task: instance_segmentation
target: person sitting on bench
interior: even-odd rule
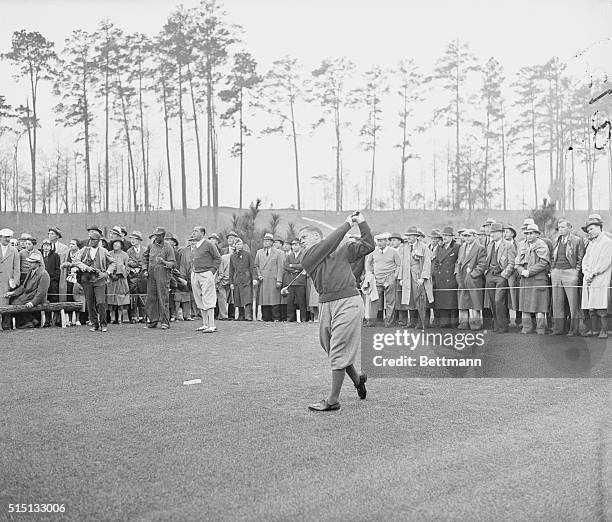
[[[10,298],[10,305],[24,305],[29,308],[44,304],[47,300],[47,296],[51,278],[43,266],[43,258],[39,251],[32,251],[25,261],[29,264],[31,269],[22,284],[14,290],[5,294],[4,297]],[[23,313],[15,314],[17,328],[33,328],[40,324],[38,314],[25,312]],[[3,329],[11,328],[10,314],[3,314],[8,316],[8,323],[3,318]]]

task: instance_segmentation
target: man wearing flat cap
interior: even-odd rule
[[[455,272],[456,265],[458,258],[460,246],[455,242],[453,227],[447,226],[442,229],[442,243],[438,246],[435,257],[432,262],[432,267],[434,302],[434,308],[439,322],[439,326],[443,328],[456,327],[458,323],[458,312],[457,289],[458,287]]]
[[[176,265],[176,260],[174,248],[165,242],[166,230],[158,225],[149,238],[153,242],[145,249],[141,266],[145,277],[147,277],[147,296],[146,303],[149,322],[146,327],[155,328],[160,323],[162,329],[168,329],[170,321],[169,312],[169,290],[171,271]]]
[[[74,263],[80,272],[80,282],[83,288],[89,314],[89,320],[92,326],[89,330],[107,332],[107,308],[106,293],[109,274],[113,272],[116,266],[115,261],[101,244],[101,236],[97,230],[91,230],[89,244],[76,254]]]
[[[457,263],[456,274],[459,291],[458,296],[459,320],[458,330],[480,330],[483,324],[482,315],[484,300],[484,274],[486,259],[486,252],[484,247],[476,238],[476,229],[466,229],[463,233],[464,242],[460,248]]]
[[[0,229],[0,305],[5,305],[9,304],[8,298],[2,297],[8,292],[14,289],[19,285],[20,279],[20,258],[18,250],[9,244],[10,237],[13,237],[13,230],[6,228]]]
[[[25,260],[28,265],[28,272],[25,279],[21,285],[14,290],[7,293],[3,296],[10,299],[10,304],[15,305],[25,305],[28,309],[43,304],[46,300],[50,279],[48,274],[42,266],[43,259],[41,254],[35,250]],[[20,313],[15,315],[16,328],[33,328],[39,324],[38,314],[28,313]],[[6,320],[3,316],[3,328],[8,330],[11,326],[10,316],[7,315]]]
[[[515,262],[515,267],[521,277],[519,285],[519,308],[522,313],[522,334],[533,333],[532,317],[535,313],[537,334],[542,335],[546,334],[546,319],[545,315],[549,309],[548,271],[550,266],[550,251],[548,245],[541,239],[539,227],[535,224],[529,224],[524,229],[525,242],[521,243]]]
[[[494,222],[490,227],[490,241],[487,247],[485,269],[485,285],[493,321],[493,330],[498,333],[507,333],[509,328],[508,289],[508,279],[514,271],[514,263],[517,253],[512,243],[503,239],[503,224]]]
[[[405,247],[401,250],[400,261],[400,269],[398,278],[402,287],[402,304],[406,305],[412,316],[408,327],[425,328],[429,326],[426,311],[428,304],[433,302],[433,287],[431,275],[431,268],[432,256],[431,251],[420,239],[421,234],[417,228],[413,226],[406,231],[407,240]],[[414,315],[415,311],[418,315],[418,321]]]
[[[609,303],[609,289],[612,272],[612,239],[603,232],[603,221],[597,217],[590,217],[582,228],[587,233],[589,241],[582,261],[583,281],[581,309],[589,312],[591,323],[590,331],[586,333],[602,339],[608,339],[608,320],[607,316]]]
[[[393,324],[395,313],[396,283],[399,278],[401,265],[400,257],[397,251],[388,245],[390,234],[386,233],[375,235],[375,240],[377,246],[371,254],[366,258],[365,265],[366,272],[373,274],[379,296],[379,300],[371,303],[371,307],[369,315],[370,319],[369,325],[376,321],[379,305],[384,300],[384,324],[387,328]]]
[[[258,250],[254,262],[254,266],[258,277],[252,283],[258,287],[259,301],[263,321],[280,321],[281,317],[281,308],[280,310],[281,299],[280,290],[282,286],[284,263],[284,254],[273,247],[274,236],[270,233],[265,233],[263,240],[263,248]]]

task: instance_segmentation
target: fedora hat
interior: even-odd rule
[[[98,225],[94,224],[88,226],[87,231],[97,231],[100,235],[101,236],[103,235],[103,231],[102,230]]]
[[[442,231],[442,235],[447,235],[454,236],[454,231],[452,226],[445,226]]]
[[[503,230],[503,225],[500,223],[499,223],[496,222],[491,224],[490,232],[502,232]]]
[[[517,232],[517,231],[512,224],[508,223],[504,225],[503,224],[502,230],[511,230],[513,233],[516,238]]]
[[[49,232],[53,232],[60,238],[62,238],[62,233],[61,229],[57,226],[51,226],[53,227],[49,227],[48,230]]]
[[[396,232],[394,232],[389,235],[389,239],[397,239],[401,241],[403,241],[403,238],[402,238],[400,233]]]
[[[274,241],[274,237],[272,233],[265,233],[263,237],[263,240],[267,240]]]
[[[134,230],[130,235],[129,238],[137,239],[138,240],[143,241],[142,233],[139,231]]]
[[[167,240],[173,241],[176,247],[179,244],[177,239],[174,235],[174,234],[168,231],[164,233],[164,239]]]
[[[541,232],[537,224],[533,223],[535,224],[530,224],[524,229],[524,233],[535,232],[533,233],[541,234]]]
[[[34,238],[31,234],[27,233],[22,233],[20,237],[19,236],[19,240],[24,240],[22,241],[29,240],[33,240]]]
[[[491,225],[496,222],[495,219],[491,218],[487,218],[482,226],[486,226]]]
[[[416,226],[410,226],[405,233],[406,236],[413,235],[420,236],[421,232],[419,230]]]
[[[102,236],[97,229],[91,229],[92,233],[90,237],[90,239],[95,240],[101,240],[102,238]]]
[[[591,225],[596,225],[603,229],[603,223],[602,219],[597,217],[597,215],[593,216],[589,216],[584,226],[581,227],[584,232],[587,232],[588,227]]]
[[[476,230],[472,228],[470,228],[462,231],[461,234],[463,236],[472,236],[477,234]]]
[[[42,256],[39,251],[35,250],[33,250],[26,259],[26,261],[31,262],[37,262],[42,264],[43,261]]]
[[[208,239],[217,239],[215,240],[220,241],[220,238],[218,234],[217,233],[213,233],[209,235]]]
[[[165,228],[159,226],[157,227],[156,227],[149,237],[150,238],[154,236],[158,236],[163,235],[165,238],[166,232]]]
[[[429,237],[434,238],[441,239],[442,237],[442,236],[439,231],[440,230],[434,229],[433,229],[431,233],[430,232]]]
[[[527,218],[525,219],[524,219],[521,229],[523,229],[524,230],[527,226],[535,224],[535,221],[531,218]]]
[[[118,225],[116,225],[111,228],[110,232],[117,235],[121,236],[122,234],[122,228]]]
[[[390,234],[385,232],[375,235],[374,238],[376,240],[386,240],[390,239]]]

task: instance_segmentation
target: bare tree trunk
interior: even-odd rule
[[[460,111],[459,72],[459,61],[457,58],[456,67],[455,98],[456,135],[456,149],[455,166],[456,168],[455,177],[458,183],[460,176]],[[459,204],[458,197],[454,197],[453,208],[458,208]],[[453,194],[455,194],[459,187],[455,187],[455,183],[453,183]],[[458,41],[457,43],[457,49],[458,47]]]
[[[488,174],[489,152],[489,143],[490,121],[490,112],[489,112],[488,108],[487,109],[485,139],[485,159],[483,177],[483,207],[485,210],[488,209]],[[487,107],[490,105],[490,97],[487,101]]]
[[[179,103],[179,115],[180,137],[180,152],[181,170],[182,192],[182,213],[185,218],[187,214],[187,188],[185,164],[184,138],[183,117],[183,106],[182,96],[183,85],[182,68],[179,61],[178,68],[178,73],[179,91],[178,95]]]
[[[340,169],[341,143],[340,122],[340,116],[339,101],[337,100],[334,108],[335,120],[336,151],[336,206],[335,204],[336,211],[340,211],[342,206],[341,201],[341,183],[340,176],[341,178]]]
[[[239,97],[239,142],[240,146],[239,153],[239,208],[242,209],[243,203],[243,157],[244,153],[243,130],[243,92],[240,88]]]
[[[143,180],[144,202],[145,212],[148,212],[149,206],[148,167],[146,157],[144,134],[144,122],[142,94],[142,75],[141,62],[139,59],[139,107],[140,129],[140,136],[142,157],[143,173]]]
[[[532,92],[531,105],[531,123],[532,153],[532,162],[533,178],[534,186],[535,208],[539,207],[538,206],[538,195],[537,186],[536,163],[536,157],[535,128],[535,116],[533,94]]]
[[[187,64],[188,79],[192,104],[192,108],[195,134],[196,138],[196,143],[198,166],[199,194],[199,207],[203,207],[203,175],[202,168],[201,151],[196,103],[195,99],[192,76],[189,64]]]
[[[118,77],[119,85],[120,97],[122,109],[123,118],[124,130],[126,137],[128,152],[129,166],[131,170],[132,181],[133,195],[134,212],[137,212],[138,208],[137,199],[137,190],[136,181],[135,170],[132,151],[131,141],[129,132],[129,128],[127,116],[127,110],[123,94],[120,77]]]
[[[168,119],[169,121],[168,109],[167,90],[165,77],[162,77],[163,108],[164,112],[165,136],[166,158],[167,162],[168,184],[169,191],[170,209],[172,211],[174,210],[173,199],[172,181],[171,168],[170,153],[169,138],[169,128]]]
[[[299,172],[298,149],[297,136],[296,127],[293,96],[291,96],[290,99],[291,124],[292,132],[292,137],[294,153],[294,159],[296,182],[297,208],[299,212],[301,209],[301,202],[300,185]]]
[[[502,171],[503,193],[503,210],[506,211],[507,209],[507,198],[506,175],[506,161],[505,128],[505,121],[503,109],[503,105],[501,108],[501,134],[502,156],[501,155],[502,163]]]
[[[404,102],[404,106],[402,114],[402,137],[401,160],[400,183],[400,192],[399,196],[400,200],[400,208],[403,212],[405,208],[405,188],[406,184],[405,175],[406,151],[407,129],[407,102],[408,104],[407,86],[405,86],[403,96]]]

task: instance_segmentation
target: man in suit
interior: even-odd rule
[[[284,253],[272,247],[274,238],[271,233],[265,233],[263,240],[263,248],[258,250],[255,257],[254,266],[258,277],[252,283],[258,286],[259,298],[259,304],[261,305],[262,317],[263,321],[280,321],[281,315],[280,307],[281,301],[280,290],[282,286],[284,262]]]
[[[106,249],[100,245],[101,235],[93,229],[90,233],[89,245],[78,252],[75,258],[77,268],[81,271],[80,281],[82,285],[89,313],[89,320],[92,326],[89,330],[107,332],[107,316],[106,289],[109,275],[115,268],[115,262]]]
[[[434,299],[434,309],[437,311],[440,327],[444,328],[457,326],[458,322],[457,279],[456,281],[455,271],[460,247],[454,239],[454,232],[452,227],[448,226],[443,228],[442,233],[442,243],[437,247],[436,254],[432,262],[433,287]]]
[[[4,296],[18,286],[20,281],[20,258],[19,253],[16,248],[10,245],[10,239],[13,235],[13,231],[7,228],[0,230],[0,305],[5,305],[9,304],[9,298]],[[8,316],[6,321],[11,321]]]
[[[459,250],[456,272],[458,287],[459,329],[465,330],[469,329],[478,330],[482,328],[482,315],[484,296],[484,280],[483,276],[486,260],[485,248],[476,239],[476,230],[467,228],[462,234],[465,242]]]
[[[561,219],[557,226],[559,234],[554,244],[551,265],[552,298],[553,304],[553,329],[550,335],[560,335],[564,333],[565,319],[567,315],[565,307],[565,298],[567,298],[571,320],[568,336],[574,336],[578,334],[580,316],[579,311],[579,296],[578,287],[583,257],[585,252],[585,247],[581,238],[572,233],[572,224],[565,219]]]
[[[50,281],[50,277],[46,270],[42,267],[43,259],[41,255],[38,251],[32,251],[25,261],[29,265],[29,270],[23,283],[17,288],[4,296],[10,298],[10,304],[17,305],[25,305],[28,309],[43,304],[46,300]],[[25,312],[16,315],[16,328],[34,328],[40,323],[35,314]],[[8,325],[10,329],[10,317]]]
[[[377,246],[372,253],[366,260],[366,272],[374,274],[374,279],[376,283],[378,294],[380,298],[378,302],[373,302],[371,306],[370,315],[370,320],[375,324],[380,303],[384,300],[384,325],[387,327],[392,325],[394,321],[396,297],[396,283],[399,278],[401,263],[400,257],[397,250],[389,246],[389,242],[390,234],[384,233],[374,236]]]
[[[298,240],[294,239],[291,243],[291,252],[286,256],[284,266],[284,276],[283,283],[285,287],[290,284],[287,290],[287,321],[292,322],[297,322],[296,308],[300,310],[300,322],[306,322],[306,275],[300,262],[301,247]]]
[[[503,239],[503,224],[494,222],[490,227],[490,241],[487,247],[485,270],[485,285],[493,318],[493,332],[507,333],[509,324],[508,293],[508,279],[514,271],[514,263],[517,253],[512,243]]]

